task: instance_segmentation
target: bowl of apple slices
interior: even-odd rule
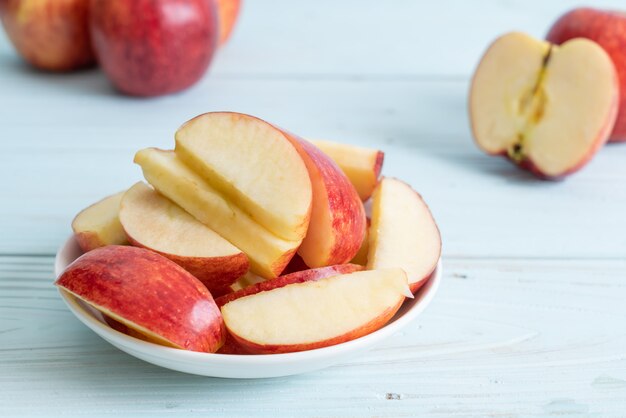
[[[177,371],[213,377],[254,378],[284,376],[311,371],[351,359],[358,352],[383,341],[408,324],[430,304],[441,279],[441,240],[438,228],[423,198],[402,180],[381,176],[383,152],[325,141],[306,141],[257,117],[231,112],[212,112],[190,119],[176,133],[175,150],[143,149],[134,156],[147,181],[134,184],[127,190],[106,198],[81,211],[72,222],[73,235],[60,247],[55,262],[56,285],[64,302],[79,320],[114,346],[142,360]]]

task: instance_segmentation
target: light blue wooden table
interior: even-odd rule
[[[541,182],[501,160],[485,156],[471,143],[466,112],[467,81],[482,51],[496,35],[515,28],[542,37],[553,19],[578,1],[339,1],[249,0],[232,42],[219,53],[209,74],[195,88],[178,95],[152,100],[137,100],[116,95],[98,70],[69,75],[47,75],[30,71],[21,63],[4,37],[0,43],[0,416],[229,416],[616,417],[626,417],[626,144],[606,146],[584,170],[561,183]],[[125,188],[141,176],[131,161],[134,151],[145,146],[171,147],[174,130],[188,118],[205,111],[225,109],[252,113],[303,135],[379,147],[387,151],[385,173],[407,179],[428,201],[440,225],[444,241],[445,280],[432,306],[405,332],[347,363],[297,377],[242,381],[213,379],[176,373],[141,362],[108,345],[76,320],[62,303],[53,286],[52,262],[56,249],[69,233],[69,221],[78,210],[104,195]],[[595,1],[598,6],[624,7],[623,1]]]

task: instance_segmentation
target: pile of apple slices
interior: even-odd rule
[[[206,352],[271,354],[308,350],[345,342],[373,332],[389,322],[407,297],[411,297],[432,275],[441,253],[440,233],[423,199],[404,182],[391,178],[379,178],[383,161],[383,152],[324,141],[308,142],[258,118],[238,113],[217,112],[200,115],[184,124],[177,132],[175,150],[143,149],[134,156],[149,184],[139,182],[126,191],[104,199],[79,213],[72,224],[77,242],[86,253],[68,266],[55,284],[101,312],[112,328],[137,338],[177,348]],[[371,201],[371,219],[367,219],[363,201]]]

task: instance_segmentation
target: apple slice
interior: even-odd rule
[[[370,233],[371,221],[368,217],[366,220],[366,230],[364,238],[360,248],[356,255],[355,255],[351,261],[351,263],[358,264],[356,265],[366,266],[368,257],[369,249],[369,239]]]
[[[298,248],[300,241],[287,241],[272,234],[253,220],[250,216],[227,200],[179,159],[174,152],[148,148],[138,152],[135,157],[135,162],[140,165],[147,181],[158,191],[244,252],[248,256],[251,271],[265,278],[274,278],[280,274]]]
[[[435,269],[441,254],[441,239],[439,231],[429,209],[419,194],[404,182],[393,178],[383,178],[375,190],[372,199],[372,223],[370,229],[369,247],[367,269],[402,268],[407,274],[410,288],[412,292],[416,292],[426,281]]]
[[[83,251],[87,252],[103,246],[117,244],[121,245],[127,243],[126,237],[118,216],[120,203],[124,192],[121,192],[114,195],[107,197],[88,207],[81,211],[74,219],[72,223],[72,227],[76,241]]]
[[[357,271],[363,270],[363,267],[355,264],[342,264],[337,265],[299,271],[281,276],[277,278],[265,281],[260,281],[245,287],[232,293],[224,295],[216,299],[216,304],[220,307],[230,302],[239,298],[285,286],[291,284],[322,279],[338,275],[351,273]]]
[[[227,112],[215,112],[200,115],[183,124],[176,133],[176,155],[234,205],[239,207],[261,225],[277,236],[289,241],[301,241],[305,236],[310,219],[312,196],[311,182],[305,164],[286,134],[272,125],[253,116]]]
[[[224,342],[225,332],[222,317],[210,293],[202,283],[175,263],[158,254],[142,248],[112,245],[94,250],[85,254],[68,266],[55,283],[61,289],[84,301],[104,314],[160,344],[193,351],[216,352]]]
[[[477,68],[472,81],[469,103],[471,124],[474,137],[479,147],[489,154],[506,156],[515,163],[544,178],[560,178],[582,167],[608,139],[616,118],[618,98],[618,84],[615,67],[606,52],[594,42],[584,39],[575,39],[558,46],[532,38],[522,33],[509,33],[497,39],[488,49]]]
[[[365,211],[362,203],[353,185],[337,165],[325,154],[319,149],[310,143],[288,133],[287,138],[292,142],[300,154],[307,167],[313,188],[313,198],[311,216],[308,231],[298,251],[306,265],[312,268],[347,263],[356,255],[361,245],[365,233],[366,223]]]
[[[262,354],[282,353],[309,350],[337,344],[355,339],[375,331],[388,322],[399,308],[407,295],[411,295],[407,286],[406,274],[400,268],[375,271],[363,271],[300,283],[293,284],[237,299],[222,306],[221,310],[227,329],[234,340],[248,352]]]
[[[312,143],[320,149],[332,159],[341,169],[349,179],[356,189],[362,201],[369,199],[378,182],[379,177],[382,169],[384,158],[384,153],[380,150],[355,146],[322,140],[313,140]]]
[[[237,248],[172,202],[142,182],[138,182],[125,193],[121,202],[119,217],[130,243],[157,252],[175,262],[200,280],[213,294],[222,293],[239,277],[248,271],[248,257]]]

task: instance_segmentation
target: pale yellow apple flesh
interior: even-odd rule
[[[241,250],[247,255],[253,272],[265,278],[277,277],[289,262],[299,245],[300,241],[287,241],[274,235],[254,221],[250,216],[227,200],[190,168],[183,164],[173,151],[165,151],[151,148],[138,151],[135,157],[135,162],[140,165],[147,181],[158,191]]]
[[[381,327],[391,319],[407,295],[411,295],[408,288],[406,274],[400,268],[374,271],[362,271],[319,280],[293,284],[240,298],[228,303],[221,308],[226,327],[235,340],[247,350],[253,353],[278,353],[307,350],[336,344],[354,339],[372,332]]]
[[[441,253],[441,240],[440,233],[429,209],[419,194],[404,182],[393,178],[383,178],[375,190],[372,199],[372,212],[371,225],[369,231],[369,246],[367,269],[402,268],[407,274],[411,291],[415,292],[430,276],[435,269]]]
[[[144,183],[140,182],[129,189],[124,195],[120,205],[120,221],[131,243],[157,252],[178,264],[197,278],[212,292],[223,291],[248,270],[248,258],[243,252],[171,201]]]
[[[469,102],[472,128],[476,142],[486,152],[492,154],[504,154],[517,163],[547,177],[559,177],[580,168],[608,138],[616,116],[618,93],[616,72],[611,59],[602,48],[593,42],[585,39],[575,39],[558,46],[532,38],[522,33],[509,33],[497,39],[486,52],[475,73],[472,83]]]
[[[76,239],[79,245],[84,252],[90,251],[96,248],[108,245],[120,245],[128,243],[126,237],[118,216],[120,203],[124,192],[121,192],[103,199],[81,211],[74,219],[72,223],[72,228]]]
[[[203,114],[185,123],[176,133],[176,155],[233,204],[239,207],[253,219],[277,236],[290,241],[303,240],[309,223],[312,198],[311,182],[305,164],[293,145],[282,131],[268,123],[254,117],[238,113],[217,112]],[[283,195],[287,198],[276,198]]]
[[[378,182],[379,177],[381,172],[384,158],[384,153],[380,150],[362,147],[323,140],[314,140],[311,142],[315,145],[331,158],[341,169],[351,182],[356,189],[362,201],[368,200],[371,195]]]

